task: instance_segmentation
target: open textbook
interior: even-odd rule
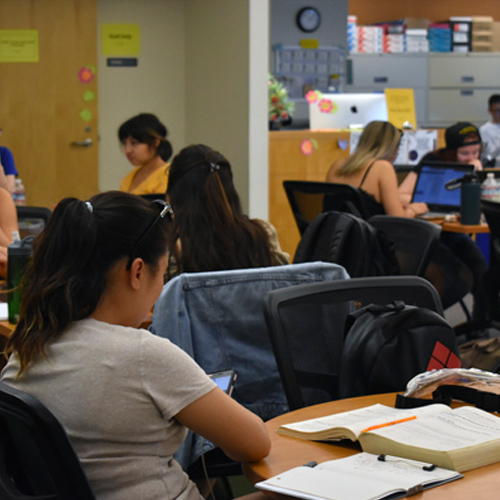
[[[500,461],[500,418],[483,410],[468,406],[452,409],[445,405],[438,404],[412,409],[397,409],[378,404],[368,407],[310,420],[283,425],[278,429],[278,433],[304,439],[325,441],[347,439],[358,440],[363,450],[368,453],[393,455],[431,463],[437,466],[461,472]]]
[[[256,484],[257,488],[310,500],[373,500],[385,498],[398,498],[411,495],[421,491],[463,477],[457,472],[435,467],[431,467],[424,463],[385,455],[381,461],[376,455],[365,453],[359,453],[347,458],[328,461],[313,467],[307,466],[297,467],[267,480]]]

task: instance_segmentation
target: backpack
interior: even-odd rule
[[[399,274],[399,269],[393,243],[383,232],[377,229],[364,220],[348,213],[331,211],[321,213],[310,223],[299,244],[294,259],[294,263],[321,261],[336,263],[343,266],[352,277],[382,276]]]
[[[394,301],[394,304],[384,305],[371,304],[349,315],[346,320],[345,329],[345,337],[339,377],[339,389],[341,398],[380,393],[403,391],[410,379],[421,372],[443,368],[456,368],[461,366],[455,332],[445,319],[437,313],[428,309],[407,305],[401,301]]]
[[[459,349],[462,362],[464,368],[470,368],[472,367],[487,371],[499,373],[500,369],[500,338],[495,337],[493,338],[489,338],[470,341],[460,345]]]

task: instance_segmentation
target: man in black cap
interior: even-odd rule
[[[492,94],[488,100],[488,111],[491,116],[491,120],[481,125],[480,130],[484,147],[484,156],[490,161],[492,166],[495,166],[495,160],[500,163],[500,94]]]

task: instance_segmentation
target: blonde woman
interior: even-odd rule
[[[400,198],[396,174],[392,163],[396,156],[402,132],[387,121],[373,121],[366,126],[361,136],[356,150],[349,158],[337,160],[330,168],[326,177],[327,182],[347,184],[359,189],[366,198],[366,203],[371,215],[382,214],[412,218],[428,211],[427,205],[423,203],[412,203],[404,206]]]

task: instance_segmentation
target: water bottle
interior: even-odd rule
[[[481,185],[481,198],[486,200],[493,201],[500,201],[500,184],[496,180],[493,172],[488,172],[486,178]]]
[[[461,188],[461,199],[460,222],[464,225],[476,225],[480,223],[481,215],[481,208],[480,204],[481,192],[481,186],[477,177],[474,173],[469,175],[465,175],[462,179]]]
[[[25,206],[26,204],[26,197],[25,188],[21,179],[16,177],[14,190],[12,194],[14,201],[15,205],[21,206]]]
[[[8,293],[8,316],[9,322],[14,324],[18,322],[20,309],[21,295],[20,284],[33,250],[33,242],[34,236],[29,236],[23,239],[15,241],[8,246],[8,277],[7,281]]]

